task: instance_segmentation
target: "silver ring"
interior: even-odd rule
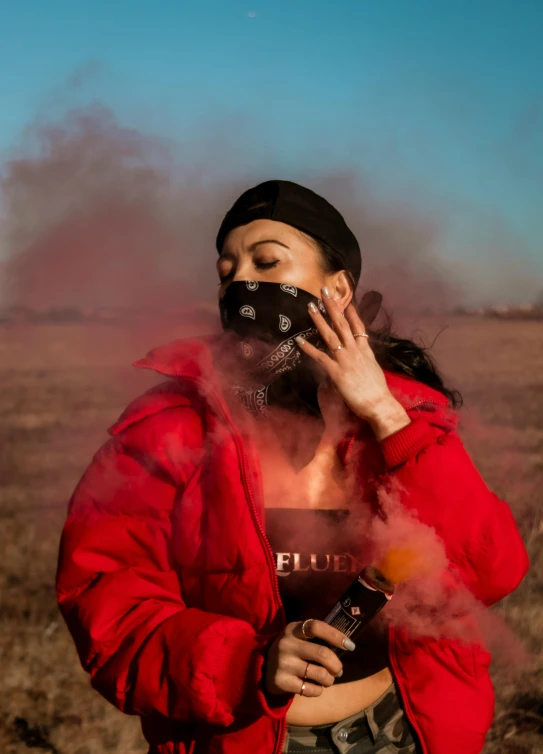
[[[305,695],[303,694],[305,687],[305,681],[302,681],[302,684],[301,689],[299,693],[300,697],[301,696]]]
[[[340,344],[337,348],[332,349],[333,352],[335,352],[340,350],[344,347]]]
[[[307,673],[310,663],[311,662],[307,662],[306,669],[305,668],[303,679],[307,678]]]
[[[369,335],[366,333],[356,333],[352,336],[355,338],[358,337],[362,337],[369,338]]]
[[[305,639],[308,639],[313,638],[307,634],[305,628],[306,624],[310,623],[314,619],[307,619],[303,621],[301,628],[301,632]]]

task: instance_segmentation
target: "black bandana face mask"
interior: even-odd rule
[[[301,352],[294,339],[298,334],[317,348],[324,350],[325,345],[308,312],[308,303],[313,302],[329,323],[330,321],[322,301],[305,290],[286,284],[251,281],[236,281],[229,285],[219,303],[223,329],[235,336],[234,341],[247,377],[243,384],[233,385],[231,389],[250,412],[258,416],[267,416],[273,404],[296,411],[305,411],[320,416],[317,394],[318,381],[312,360]]]

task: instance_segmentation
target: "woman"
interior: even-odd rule
[[[139,715],[152,754],[323,752],[461,754],[480,753],[493,715],[493,694],[488,672],[489,654],[479,642],[415,636],[402,626],[370,627],[355,643],[321,619],[366,562],[362,535],[380,512],[378,489],[393,483],[401,490],[401,507],[433,530],[445,548],[451,582],[489,606],[515,589],[528,568],[527,554],[507,504],[488,489],[456,435],[456,396],[446,389],[428,357],[412,343],[367,330],[351,302],[362,269],[359,246],[338,211],[315,193],[290,182],[269,181],[243,193],[226,216],[217,237],[220,307],[224,335],[219,338],[175,342],[157,349],[137,364],[169,378],[131,404],[110,431],[112,437],[97,454],[74,493],[61,542],[57,584],[59,604],[94,687],[122,711]]]

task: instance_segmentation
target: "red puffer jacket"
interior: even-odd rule
[[[285,625],[272,554],[263,529],[263,504],[258,461],[253,448],[242,440],[215,382],[209,343],[199,341],[178,341],[158,349],[136,364],[172,378],[135,400],[110,431],[112,438],[99,450],[74,493],[62,537],[57,578],[58,602],[93,686],[122,711],[140,716],[151,754],[279,754],[286,730],[285,716],[293,696],[269,696],[263,687],[262,668],[268,646]],[[517,586],[529,567],[527,555],[509,507],[488,489],[455,432],[457,414],[449,409],[444,395],[407,377],[385,372],[390,390],[407,410],[413,422],[378,444],[365,422],[339,446],[343,459],[365,431],[364,467],[403,484],[403,503],[444,540],[448,558],[472,593],[487,606],[503,598]],[[408,716],[419,735],[425,754],[478,754],[493,716],[494,696],[488,672],[490,656],[485,649],[448,640],[412,641],[400,631],[390,629],[390,664]]]

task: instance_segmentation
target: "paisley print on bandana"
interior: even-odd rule
[[[282,332],[286,332],[291,328],[292,324],[289,318],[281,314],[279,316],[279,328]]]
[[[256,314],[254,308],[250,306],[243,306],[239,309],[240,313],[243,317],[247,317],[252,319],[256,319]]]
[[[260,384],[252,384],[248,386],[232,386],[231,391],[242,403],[248,411],[254,415],[264,417],[270,412],[267,403],[267,395],[268,387]]]
[[[253,353],[253,349],[251,345],[248,343],[242,341],[240,345],[241,345],[242,355],[243,355],[245,359],[250,359]]]
[[[285,284],[281,284],[280,286],[283,291],[288,293],[294,296],[295,297],[297,297],[297,293],[298,289],[294,286],[289,285]]]

